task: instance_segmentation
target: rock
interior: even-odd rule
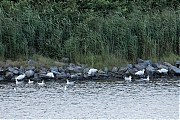
[[[106,66],[104,69],[105,74],[108,74],[108,68]]]
[[[152,66],[152,61],[150,60],[144,60],[144,64],[145,63],[148,65]]]
[[[152,66],[155,68],[159,69],[164,68],[164,69],[168,69],[168,67],[164,65],[163,65],[160,63],[154,63]]]
[[[53,66],[49,68],[51,69],[49,70],[53,71],[58,72],[58,67],[57,66]]]
[[[128,69],[132,69],[133,67],[133,65],[131,64],[126,65],[128,66]]]
[[[5,69],[2,67],[0,67],[0,75],[4,75],[5,73]]]
[[[25,67],[24,66],[20,66],[19,72],[22,73],[26,72],[25,71]]]
[[[33,70],[29,70],[25,72],[25,75],[29,78],[33,76],[34,75],[34,71]]]
[[[138,58],[136,60],[137,65],[139,63],[143,63],[144,61],[142,59]]]
[[[14,77],[14,74],[11,72],[7,72],[5,76],[5,78],[10,79]]]
[[[147,63],[139,63],[134,65],[136,69],[141,70],[146,68],[147,67]]]
[[[16,75],[20,74],[19,73],[19,71],[15,69],[16,70],[11,71]]]
[[[56,76],[57,79],[62,79],[67,77],[67,75],[63,72],[57,75]]]
[[[59,67],[58,70],[60,72],[65,72],[65,69],[63,67]]]
[[[118,71],[118,74],[123,74],[127,71],[127,67],[120,67]]]
[[[75,66],[77,67],[74,67],[73,72],[76,73],[82,73],[83,72],[83,68],[79,66]]]
[[[66,58],[64,57],[59,61],[67,63],[69,62],[69,58]]]
[[[11,72],[15,70],[13,67],[9,67],[7,68],[9,72]]]
[[[4,79],[4,77],[0,76],[0,81],[3,81]]]
[[[180,60],[176,60],[175,65],[177,68],[180,68]]]
[[[35,70],[35,66],[29,66],[25,68],[27,69],[25,70]]]
[[[114,67],[111,69],[113,70],[111,71],[115,73],[118,72],[118,67]]]
[[[147,75],[148,75],[152,76],[154,74],[155,70],[155,68],[150,65],[149,64],[146,68],[146,71]]]
[[[28,65],[33,65],[34,63],[34,61],[30,59],[29,61],[28,59]]]
[[[169,64],[171,63],[165,62],[163,64],[168,67],[172,67],[174,65]]]

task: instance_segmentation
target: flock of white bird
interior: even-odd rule
[[[142,76],[144,75],[145,69],[141,70],[140,70],[136,72],[135,71],[135,75]],[[156,70],[160,73],[162,73],[167,74],[168,70],[164,68],[160,68],[162,69]],[[146,78],[141,78],[140,81],[149,81],[150,80],[150,76],[148,74]],[[127,76],[129,77],[125,76],[124,79],[126,81],[131,81],[132,80],[132,76]]]

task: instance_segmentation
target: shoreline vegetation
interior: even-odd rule
[[[134,0],[123,1],[113,0],[79,0],[75,1],[71,0],[66,1],[62,0],[19,0],[15,1],[3,0],[0,3],[0,52],[1,60],[9,61],[16,65],[24,64],[24,60],[32,59],[40,62],[36,64],[40,66],[49,65],[55,65],[60,63],[54,63],[53,60],[58,61],[63,58],[69,58],[69,62],[77,64],[83,63],[90,67],[100,68],[118,66],[122,64],[134,63],[137,58],[148,59],[152,60],[153,62],[160,61],[165,61],[173,64],[175,60],[180,60],[180,2],[171,0],[161,1],[152,0],[150,1],[142,0],[138,1]],[[20,62],[12,62],[14,61],[22,61]]]

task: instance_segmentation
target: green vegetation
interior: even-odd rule
[[[180,3],[175,0],[166,0],[162,1],[150,0],[128,0],[130,1],[123,0],[120,2],[117,0],[66,0],[68,1],[60,0],[20,0],[15,2],[7,0],[0,1],[0,54],[1,58],[16,60],[20,58],[23,59],[32,59],[34,55],[37,55],[58,60],[64,57],[70,58],[71,62],[81,63],[85,63],[89,66],[95,66],[100,67],[118,65],[121,63],[134,62],[137,57],[144,59],[161,60],[167,60],[171,62],[177,59],[180,59]]]

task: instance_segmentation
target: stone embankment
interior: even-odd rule
[[[158,78],[165,77],[169,78],[176,77],[180,76],[180,60],[176,60],[174,64],[171,64],[167,62],[160,62],[152,63],[151,60],[143,60],[138,58],[134,64],[128,64],[122,67],[123,66],[114,66],[110,71],[106,66],[103,70],[92,68],[88,68],[84,66],[86,65],[76,65],[72,63],[69,63],[63,66],[59,67],[55,66],[49,67],[36,67],[33,65],[33,61],[30,62],[29,66],[26,67],[22,66],[18,67],[14,66],[13,67],[9,64],[6,63],[4,66],[0,67],[0,81],[15,82],[15,79],[20,80],[26,81],[30,79],[35,81],[48,80],[67,80],[65,79],[74,80],[80,80],[101,79],[99,80],[108,79],[122,79],[122,81],[125,77],[132,76],[132,79],[145,77],[149,75],[151,79],[152,78]],[[25,74],[25,77],[21,78],[16,77],[22,74]]]

